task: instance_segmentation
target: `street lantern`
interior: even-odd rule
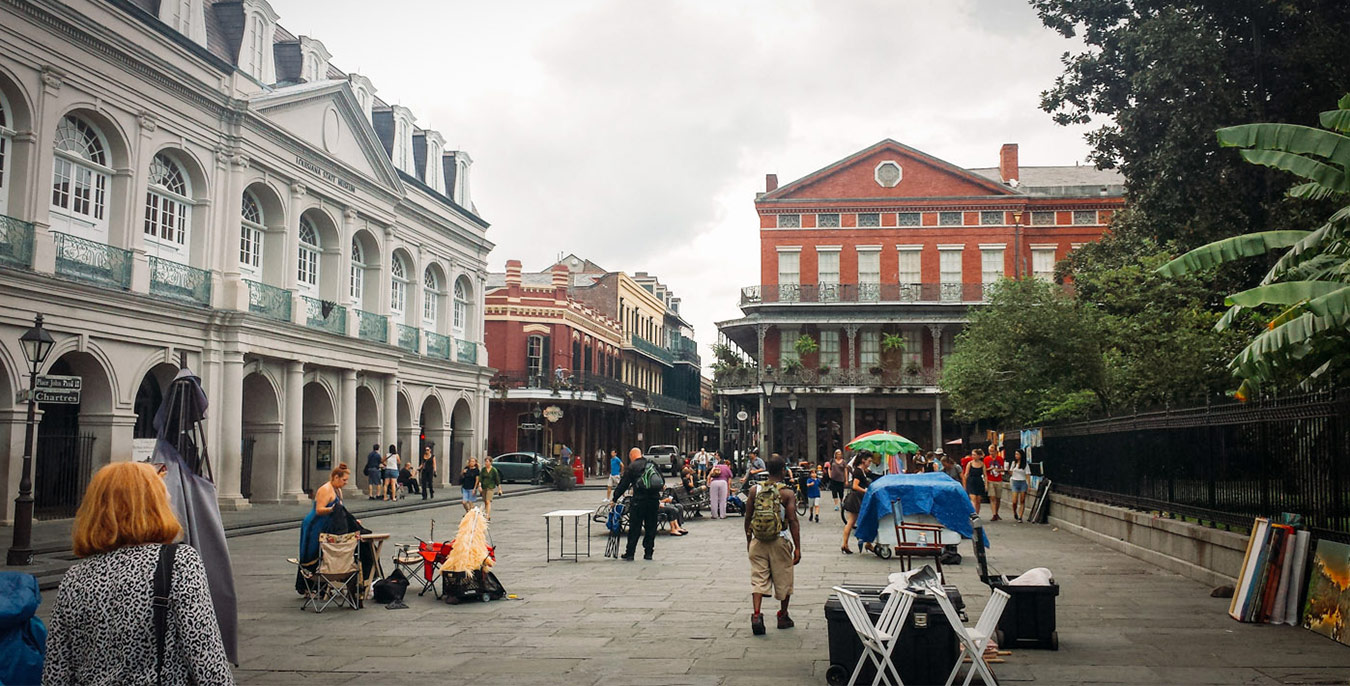
[[[799,401],[798,396],[793,392],[788,395],[788,405],[790,410],[794,411],[797,409]]]
[[[771,378],[767,378],[760,382],[761,388],[767,399],[772,397],[776,388],[776,382]]]
[[[28,406],[25,430],[24,449],[18,495],[15,501],[15,519],[12,545],[7,552],[6,563],[10,566],[30,565],[32,561],[31,533],[34,503],[32,492],[32,448],[36,418],[36,398],[35,389],[37,376],[56,342],[43,327],[43,315],[37,313],[34,326],[20,337],[21,346],[29,366],[30,377],[28,396]]]

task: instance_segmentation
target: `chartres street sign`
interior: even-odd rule
[[[36,377],[34,392],[35,400],[40,403],[65,404],[80,404],[82,381],[80,376],[65,376],[45,375]]]

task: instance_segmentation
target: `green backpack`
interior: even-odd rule
[[[650,494],[660,492],[664,487],[664,478],[654,461],[648,459],[644,470],[638,478],[635,486],[635,490],[640,490]]]
[[[760,485],[754,499],[754,511],[750,523],[750,531],[754,538],[763,541],[772,541],[779,536],[786,527],[781,511],[781,502],[779,492],[783,484],[766,482]]]

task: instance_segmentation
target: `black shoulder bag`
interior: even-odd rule
[[[178,544],[167,544],[161,546],[154,576],[152,598],[152,617],[156,648],[156,658],[155,667],[156,683],[163,683],[164,656],[168,621],[168,613],[171,591],[173,566]]]

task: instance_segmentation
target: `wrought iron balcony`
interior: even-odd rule
[[[874,303],[893,304],[916,303],[980,303],[985,301],[988,285],[980,283],[863,283],[859,284],[770,284],[742,288],[740,302],[741,307],[768,304],[795,304]]]
[[[27,269],[32,269],[34,237],[34,223],[22,221],[12,217],[0,215],[0,267]]]
[[[249,308],[250,312],[272,319],[280,321],[291,321],[292,300],[291,291],[255,281],[245,279],[249,292]]]
[[[60,232],[53,232],[56,251],[55,271],[58,276],[99,286],[124,290],[130,290],[133,257],[130,251]]]
[[[310,327],[341,335],[346,335],[346,308],[335,303],[306,296],[302,296],[306,309],[306,325]]]
[[[776,371],[772,377],[780,389],[796,387],[814,389],[828,389],[834,387],[854,387],[896,389],[932,388],[938,384],[940,374],[936,369],[929,367],[894,370],[878,368],[867,369],[845,369],[831,368],[823,374],[819,369],[792,369]],[[760,381],[754,368],[739,368],[716,374],[715,381],[716,387],[724,389],[757,387]]]
[[[388,316],[377,314],[358,309],[354,309],[358,325],[358,337],[363,340],[384,343],[388,343]]]
[[[456,355],[456,360],[462,363],[471,364],[478,364],[478,347],[476,343],[468,340],[455,339]]]
[[[210,308],[211,301],[212,281],[209,271],[150,255],[148,261],[150,276],[150,293],[156,296]]]
[[[451,339],[447,336],[430,331],[425,331],[424,334],[426,338],[426,356],[433,357],[449,360],[451,356]]]
[[[673,354],[668,350],[664,348],[635,335],[630,335],[626,347],[630,347],[650,356],[668,365],[673,363]]]
[[[402,324],[396,324],[396,346],[412,352],[418,352],[420,329]]]

